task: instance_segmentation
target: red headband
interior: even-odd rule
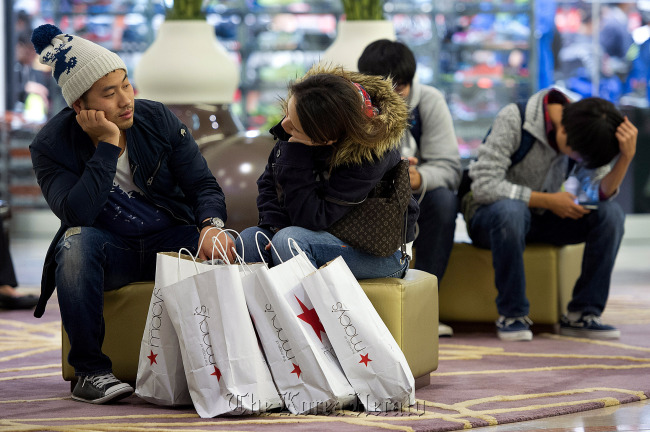
[[[379,110],[374,106],[372,104],[371,99],[369,95],[364,88],[364,87],[357,83],[352,82],[358,90],[363,99],[364,109],[367,116],[371,118],[379,114]]]

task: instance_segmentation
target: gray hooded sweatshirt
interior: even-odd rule
[[[412,135],[407,132],[401,138],[401,152],[403,157],[417,157],[419,161],[418,170],[422,178],[422,186],[415,193],[421,193],[424,189],[431,190],[440,187],[444,187],[454,191],[458,188],[462,172],[457,140],[451,114],[442,93],[438,90],[429,86],[420,84],[415,77],[412,83],[410,94],[407,100],[410,112],[419,105],[422,132],[419,149]]]
[[[502,199],[514,199],[529,202],[532,191],[551,193],[560,192],[568,175],[569,157],[558,152],[551,147],[547,140],[543,107],[543,99],[550,89],[545,89],[532,96],[526,103],[524,129],[533,135],[535,142],[522,161],[511,167],[511,156],[519,147],[521,140],[521,117],[516,104],[508,104],[497,114],[490,133],[484,143],[479,147],[477,160],[470,165],[469,175],[472,179],[472,193],[471,202],[464,212],[468,222],[479,206],[492,203]],[[581,195],[592,201],[599,201],[600,180],[611,170],[609,164],[591,171],[582,164],[577,162],[570,175],[577,178],[580,184]],[[541,213],[544,209],[534,210]]]

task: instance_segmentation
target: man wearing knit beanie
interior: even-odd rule
[[[113,376],[111,359],[101,351],[104,335],[103,294],[132,282],[154,279],[156,254],[186,248],[202,258],[208,258],[212,250],[212,241],[199,242],[212,227],[223,228],[226,212],[224,195],[186,126],[162,104],[146,100],[135,100],[124,62],[113,52],[80,37],[63,33],[54,25],[43,25],[34,30],[31,38],[41,63],[49,65],[68,105],[45,125],[30,146],[33,165],[39,185],[51,209],[61,221],[61,225],[46,255],[39,302],[34,313],[36,317],[42,316],[47,302],[56,287],[63,325],[70,340],[69,364],[74,367],[78,381],[72,393],[72,399],[90,403],[107,403],[129,396],[134,388]],[[221,235],[216,239],[226,243],[226,250],[231,252],[233,243],[229,236]],[[220,229],[209,231],[215,238]]]

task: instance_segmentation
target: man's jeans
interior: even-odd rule
[[[103,315],[103,293],[137,281],[154,280],[156,260],[156,253],[161,252],[176,252],[183,246],[195,254],[197,247],[199,234],[195,226],[177,226],[143,238],[133,239],[120,237],[106,231],[90,227],[75,227],[68,229],[56,248],[56,258],[57,266],[56,275],[57,293],[63,325],[69,337],[71,346],[68,358],[69,364],[74,367],[76,376],[103,374],[113,371],[111,360],[101,351],[105,330]]]
[[[287,227],[274,234],[269,230],[256,227],[244,229],[236,242],[237,252],[248,263],[265,261],[270,266],[276,265],[291,258],[297,253],[297,249],[289,247],[289,239],[293,239],[301,250],[305,252],[312,264],[318,268],[341,255],[351,271],[357,279],[392,277],[400,278],[404,276],[409,264],[409,258],[402,260],[400,251],[389,257],[379,257],[355,249],[326,231],[313,231],[298,227]],[[256,242],[256,234],[260,230],[270,239],[277,253],[265,249],[268,241],[261,233],[258,237],[259,251]]]
[[[495,274],[495,282],[498,292],[496,303],[499,314],[508,317],[517,317],[529,315],[529,303],[526,296],[523,254],[526,243],[538,242],[559,245],[575,244],[585,242],[585,247],[580,276],[574,287],[572,298],[568,306],[568,311],[588,313],[600,316],[605,308],[608,296],[612,271],[623,235],[625,215],[619,204],[612,201],[599,202],[599,208],[577,220],[560,218],[548,210],[540,215],[532,213],[524,201],[504,199],[488,205],[481,206],[472,218],[468,231],[473,243],[479,247],[491,249]]]
[[[414,243],[416,250],[414,268],[434,274],[438,279],[438,287],[446,270],[453,245],[455,232],[457,211],[457,199],[456,194],[443,186],[430,191],[425,192],[424,197],[420,204],[420,212],[418,220],[418,235]],[[415,196],[416,201],[420,196]]]

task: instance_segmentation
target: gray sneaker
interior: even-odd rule
[[[529,325],[533,324],[528,316],[516,317],[510,317],[500,316],[496,322],[497,330],[497,334],[500,339],[506,341],[532,341],[533,335]]]
[[[574,321],[570,320],[566,315],[562,317],[560,324],[560,334],[566,336],[579,337],[595,339],[620,339],[620,331],[613,326],[602,323],[600,317],[592,314],[583,314],[580,318]]]
[[[80,377],[72,393],[72,399],[83,402],[95,404],[102,404],[118,400],[127,397],[133,393],[134,389],[127,383],[123,383],[115,377],[112,373],[101,375],[93,375]]]

